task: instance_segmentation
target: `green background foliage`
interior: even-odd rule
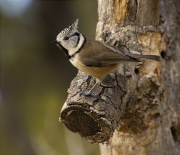
[[[78,17],[79,21],[79,31],[89,38],[94,39],[95,35],[97,20],[97,0],[91,1],[31,1],[27,7],[21,13],[13,12],[13,5],[7,4],[4,12],[2,8],[0,12],[1,16],[1,25],[0,34],[1,38],[0,42],[1,58],[1,87],[0,92],[1,104],[1,154],[22,155],[30,154],[45,155],[92,155],[99,154],[99,149],[97,145],[93,145],[83,139],[77,134],[70,132],[59,120],[60,111],[67,97],[67,90],[71,81],[77,75],[77,69],[72,66],[62,51],[53,44],[50,44],[51,41],[56,39],[57,34],[65,28],[72,24]],[[21,1],[16,1],[16,5],[20,5]],[[3,6],[4,1],[0,3],[1,9]]]

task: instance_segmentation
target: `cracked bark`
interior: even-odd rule
[[[96,83],[94,78],[80,71],[71,83],[70,87],[68,91],[69,95],[61,111],[60,121],[64,123],[68,129],[80,135],[93,143],[100,143],[101,155],[115,155],[119,154],[124,155],[159,155],[164,154],[171,155],[176,155],[180,154],[180,104],[180,71],[180,22],[179,1],[158,0],[154,1],[144,0],[98,0],[98,10],[99,20],[97,24],[96,35],[96,39],[109,44],[122,48],[128,47],[132,51],[137,51],[146,54],[162,55],[161,63],[151,60],[143,60],[142,63],[129,63],[121,64],[118,69],[106,76],[101,85],[96,87],[93,93],[98,94],[98,96],[85,96],[78,93],[81,91],[87,91]]]

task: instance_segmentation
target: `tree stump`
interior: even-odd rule
[[[80,71],[71,83],[71,85],[68,91],[69,95],[61,111],[60,120],[70,130],[80,135],[93,143],[100,143],[101,153],[107,155],[114,155],[118,154],[125,155],[137,155],[172,154],[178,155],[180,151],[179,147],[180,143],[180,124],[179,126],[180,106],[177,104],[180,103],[180,61],[179,57],[180,51],[180,34],[180,29],[176,29],[180,27],[177,23],[180,19],[178,14],[173,18],[174,9],[170,14],[164,12],[169,10],[167,5],[171,5],[177,11],[179,3],[171,2],[166,0],[162,0],[160,5],[160,0],[153,1],[145,0],[98,0],[98,10],[99,20],[97,24],[96,35],[96,39],[107,44],[113,45],[119,48],[127,48],[132,52],[137,51],[143,54],[162,55],[162,63],[151,60],[144,60],[139,63],[129,63],[121,64],[118,69],[106,76],[101,85],[97,86],[93,92],[96,96],[85,96],[79,93],[82,91],[87,91],[95,84],[95,79],[87,74]],[[160,7],[163,11],[160,15]],[[175,28],[170,23],[175,24]]]

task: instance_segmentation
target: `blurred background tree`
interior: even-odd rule
[[[0,0],[1,29],[0,33],[1,39],[0,45],[1,53],[1,88],[0,92],[1,106],[1,155],[12,154],[24,155],[29,154],[46,155],[92,155],[99,154],[99,150],[98,146],[93,145],[79,136],[71,132],[58,121],[60,110],[67,97],[67,90],[71,81],[77,75],[77,69],[72,66],[62,51],[57,47],[49,43],[54,40],[59,32],[73,23],[78,17],[79,21],[79,31],[83,33],[87,38],[95,39],[95,34],[97,19],[97,0],[85,1],[43,1],[21,0],[17,1],[13,0]]]

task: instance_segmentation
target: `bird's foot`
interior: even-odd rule
[[[82,91],[79,93],[82,94],[86,96],[97,96],[99,94],[93,94],[91,93],[95,87],[98,83],[96,82],[94,86],[92,87],[90,91],[86,92]]]
[[[91,91],[87,92],[81,91],[80,94],[82,94],[86,96],[97,96],[99,94],[92,94]]]

